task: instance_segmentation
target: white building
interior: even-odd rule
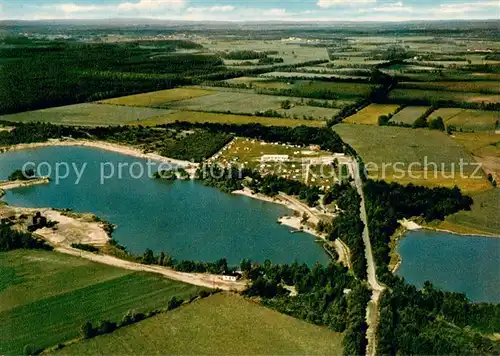
[[[287,162],[290,160],[289,155],[262,155],[261,158],[261,162]]]

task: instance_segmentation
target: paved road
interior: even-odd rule
[[[373,256],[370,238],[369,235],[368,222],[365,205],[365,199],[363,189],[363,183],[360,175],[358,162],[356,160],[353,164],[353,168],[356,188],[361,198],[360,216],[365,226],[363,233],[363,239],[365,246],[365,255],[367,263],[367,272],[368,282],[372,290],[372,297],[367,309],[367,321],[368,325],[367,336],[368,342],[366,354],[372,356],[376,355],[376,330],[378,322],[378,302],[381,294],[385,287],[378,282],[376,275],[376,268]]]

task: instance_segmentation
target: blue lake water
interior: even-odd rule
[[[471,236],[464,236],[432,231],[419,230],[409,232],[400,242],[398,250],[403,259],[402,264],[397,273],[402,276],[410,283],[421,288],[426,280],[431,281],[435,286],[447,291],[461,292],[466,294],[471,300],[481,302],[500,302],[500,238],[495,238]]]
[[[156,252],[164,251],[177,259],[188,259],[204,261],[213,261],[220,258],[227,258],[230,264],[238,264],[244,257],[260,263],[269,258],[273,263],[291,263],[295,260],[313,265],[317,262],[328,263],[328,257],[320,245],[314,242],[315,238],[305,233],[290,234],[290,229],[276,223],[278,217],[292,212],[281,206],[244,197],[226,194],[196,182],[169,182],[154,180],[146,176],[133,180],[128,169],[122,169],[122,177],[107,180],[101,185],[101,164],[109,162],[104,171],[109,175],[112,165],[118,173],[118,164],[139,162],[147,172],[146,161],[102,150],[83,147],[46,147],[33,150],[15,151],[0,155],[0,179],[5,179],[11,173],[30,161],[35,163],[46,162],[54,169],[57,162],[74,163],[79,170],[86,161],[87,166],[78,185],[74,184],[78,176],[74,171],[57,185],[54,180],[49,184],[7,191],[4,199],[12,206],[70,208],[77,212],[90,212],[118,226],[112,236],[134,253],[142,253],[147,247]],[[131,174],[138,175],[141,170],[137,165]],[[47,167],[40,173],[45,174]],[[65,171],[61,165],[61,173]]]

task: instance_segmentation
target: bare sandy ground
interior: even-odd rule
[[[418,230],[422,229],[422,226],[412,221],[405,219],[401,220],[398,222],[405,228],[410,231]]]
[[[246,287],[246,283],[243,281],[232,282],[228,281],[224,281],[217,275],[194,273],[185,273],[172,270],[165,267],[141,264],[120,259],[112,256],[96,254],[66,247],[57,247],[55,250],[59,252],[81,257],[95,262],[122,268],[135,271],[140,271],[154,273],[162,275],[170,279],[190,284],[213,289],[217,288],[230,291],[243,291]]]
[[[47,142],[24,144],[15,145],[8,147],[2,147],[7,151],[13,151],[27,149],[32,149],[51,146],[79,146],[97,148],[139,158],[153,160],[158,162],[167,163],[186,168],[187,167],[198,167],[199,164],[187,161],[179,160],[162,156],[156,153],[145,153],[134,147],[116,144],[102,141],[80,140],[52,140]]]
[[[17,188],[33,186],[36,185],[47,184],[51,181],[47,178],[36,178],[38,179],[33,179],[25,181],[0,181],[0,197],[4,196],[3,195],[2,190],[16,189]]]

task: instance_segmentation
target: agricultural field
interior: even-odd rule
[[[484,131],[495,132],[496,128],[496,122],[500,120],[500,113],[495,111],[488,111],[454,108],[440,108],[432,113],[429,117],[430,119],[434,119],[438,117],[442,117],[446,125],[454,125],[458,130],[469,131]]]
[[[37,349],[47,348],[78,337],[81,325],[87,321],[97,322],[103,320],[119,321],[127,311],[146,312],[165,307],[172,296],[186,298],[199,292],[200,288],[166,279],[152,274],[133,272],[91,262],[87,260],[54,252],[35,250],[18,250],[0,253],[0,270],[2,271],[0,281],[0,320],[0,354],[21,354],[25,345],[32,345]]]
[[[154,126],[163,124],[172,123],[179,121],[202,123],[216,123],[239,124],[257,123],[268,126],[287,126],[292,127],[304,125],[314,127],[325,127],[325,122],[321,120],[309,120],[286,118],[281,118],[261,117],[244,115],[224,114],[193,111],[179,111],[173,113],[157,117],[137,123],[131,123],[134,124],[140,124],[144,126]]]
[[[281,102],[289,99],[288,97],[245,93],[224,91],[219,91],[213,95],[178,101],[170,104],[169,107],[175,110],[187,110],[211,112],[237,113],[246,114],[255,114],[253,113],[269,110],[277,110],[281,108]]]
[[[153,107],[164,106],[172,102],[195,98],[214,94],[214,92],[207,90],[190,88],[178,88],[159,91],[116,98],[99,101],[99,103],[105,104],[129,106],[142,107]]]
[[[174,112],[171,110],[136,107],[130,107],[102,104],[95,104],[87,103],[67,106],[57,107],[8,115],[0,116],[0,120],[19,122],[44,122],[63,125],[86,126],[96,126],[121,125],[133,122],[139,122]]]
[[[474,156],[476,160],[482,164],[485,172],[491,174],[496,179],[497,183],[500,183],[500,138],[498,134],[481,132],[477,133],[466,133],[456,132],[453,136],[457,143],[461,145],[470,153]]]
[[[306,323],[266,308],[236,295],[221,293],[118,330],[111,334],[97,337],[87,341],[74,344],[61,350],[58,354],[69,355],[148,354],[233,355],[239,354],[252,355],[272,354],[277,355],[303,354],[320,355],[342,355],[342,334],[336,333],[325,328]]]
[[[399,105],[385,104],[371,104],[360,111],[344,120],[345,123],[353,124],[374,125],[378,125],[378,120],[379,116],[392,114],[398,109]]]
[[[426,106],[410,106],[405,108],[393,116],[390,121],[393,123],[401,123],[411,125],[430,108]]]
[[[341,110],[337,109],[318,107],[313,106],[301,105],[296,105],[289,109],[282,109],[276,110],[280,113],[290,118],[296,118],[300,119],[305,117],[308,118],[313,118],[317,120],[326,120],[330,119],[337,114]]]
[[[446,125],[454,125],[458,130],[469,131],[482,131],[495,132],[500,126],[497,122],[500,122],[500,112],[495,111],[491,111],[471,110],[467,109],[450,118],[446,121]]]
[[[462,211],[447,217],[444,222],[437,227],[461,233],[476,234],[487,234],[500,236],[500,220],[498,218],[500,195],[500,189],[496,188],[484,193],[478,194],[473,196],[474,203],[472,207],[471,211]]]
[[[394,89],[389,94],[389,99],[398,103],[409,103],[417,101],[424,101],[430,103],[442,101],[453,101],[475,103],[495,103],[500,102],[500,94],[491,95],[489,94],[473,93],[433,90],[407,89]]]
[[[327,189],[335,183],[337,175],[332,169],[332,163],[334,158],[330,152],[317,150],[317,148],[303,147],[291,145],[265,142],[246,138],[235,138],[230,144],[223,148],[220,152],[210,159],[211,162],[215,161],[220,165],[224,167],[231,165],[253,169],[258,169],[262,175],[271,174],[275,174],[284,178],[298,180],[308,184],[321,186]],[[262,155],[284,155],[289,156],[289,160],[285,162],[272,161],[266,162],[261,162]]]
[[[395,127],[340,124],[333,127],[335,131],[360,154],[372,178],[398,182],[402,184],[411,183],[428,186],[439,186],[452,187],[456,185],[467,193],[475,193],[490,190],[491,186],[481,170],[478,174],[478,179],[469,178],[476,169],[476,165],[466,165],[463,170],[464,174],[460,174],[460,161],[471,164],[476,162],[472,156],[458,143],[444,133],[426,129],[411,129]],[[429,169],[426,175],[425,167],[426,159]],[[433,172],[437,171],[437,177]]]
[[[268,40],[264,41],[260,40],[212,40],[209,39],[200,41],[203,46],[211,52],[232,51],[248,50],[260,52],[272,51],[276,51],[279,53],[268,57],[276,58],[279,57],[284,59],[283,65],[287,65],[301,63],[316,60],[328,60],[329,58],[326,48],[316,47],[310,47],[302,46],[301,43],[297,42],[283,40]],[[233,67],[236,68],[243,68],[241,67]]]
[[[406,82],[398,83],[398,88],[403,89],[411,89],[434,90],[454,91],[463,92],[477,92],[485,94],[500,94],[500,85],[498,81],[452,81],[448,82],[444,81],[442,82]]]

